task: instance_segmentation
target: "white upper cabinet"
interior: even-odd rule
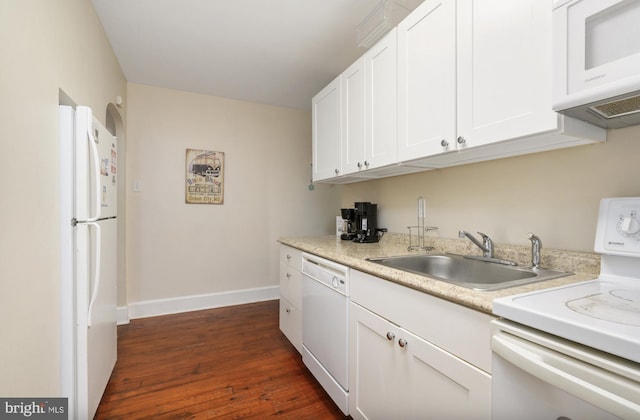
[[[341,170],[341,136],[342,132],[341,91],[341,77],[338,77],[312,98],[312,155],[313,177],[314,181],[327,179],[339,175]]]
[[[398,161],[405,161],[449,151],[456,150],[456,12],[454,1],[426,0],[419,7],[398,25]]]
[[[366,91],[367,123],[365,155],[366,159],[365,164],[366,168],[375,168],[397,162],[397,40],[396,29],[394,28],[371,48],[365,55],[366,77],[367,87]]]
[[[426,0],[364,55],[364,118],[362,111],[362,64],[357,63],[342,75],[342,104],[327,91],[335,81],[313,99],[314,139],[314,180],[332,178],[330,182],[351,182],[434,168],[439,168],[573,146],[606,140],[606,130],[552,111],[552,0],[497,1],[493,0]],[[364,159],[361,142],[364,125]],[[341,130],[342,140],[332,133]],[[326,144],[318,145],[321,137]]]
[[[559,129],[558,114],[552,110],[551,14],[552,6],[550,1],[530,0],[506,1],[497,3],[493,0],[458,1],[458,66],[457,95],[458,135],[465,139],[467,148],[545,132]]]
[[[365,137],[366,133],[365,128],[366,121],[365,92],[366,87],[365,70],[365,61],[363,56],[354,63],[341,75],[342,81],[342,110],[343,114],[342,125],[342,173],[345,174],[356,172],[365,168],[364,164],[365,160]]]

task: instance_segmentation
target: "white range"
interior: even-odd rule
[[[504,319],[495,321],[495,331],[492,340],[494,374],[493,383],[494,418],[508,418],[518,411],[528,413],[524,418],[640,418],[640,197],[601,199],[594,250],[601,255],[601,273],[597,279],[580,283],[500,298],[493,301],[493,312]]]

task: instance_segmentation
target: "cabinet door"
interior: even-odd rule
[[[491,376],[435,345],[395,325],[355,303],[350,303],[350,352],[350,415],[355,419],[419,419],[432,418],[489,419],[491,414]]]
[[[455,0],[426,0],[398,25],[398,161],[406,161],[449,151],[456,150],[456,17]]]
[[[492,0],[470,0],[458,3],[458,135],[464,138],[468,147],[481,145],[553,130],[558,127],[558,116],[552,111],[551,14],[551,1],[525,0],[496,2]]]
[[[280,269],[280,279],[279,283],[280,289],[280,295],[286,298],[293,304],[300,307],[302,306],[302,275],[300,271],[281,264]]]
[[[354,173],[364,168],[365,154],[365,125],[366,121],[365,116],[366,109],[365,104],[365,72],[364,57],[361,57],[346,70],[342,75],[342,108],[343,112],[342,127],[342,174]]]
[[[312,143],[313,165],[313,180],[319,180],[326,179],[334,177],[338,175],[340,170],[341,124],[341,77],[335,79],[321,91],[312,99]]]
[[[440,419],[446,418],[467,419],[491,419],[491,378],[489,374],[480,370],[438,347],[404,330],[399,333],[399,339],[406,339],[406,349],[408,361],[407,376],[405,380],[409,383],[410,401],[409,405],[411,413],[407,413],[401,418],[423,419],[427,418]]]
[[[288,339],[294,346],[299,353],[302,353],[302,312],[300,307],[298,307],[281,295],[279,305],[279,328]]]
[[[365,166],[372,168],[378,167],[397,162],[397,32],[395,27],[365,54],[366,76],[367,89],[366,94],[367,117],[366,148],[366,159]]]
[[[355,419],[382,419],[403,418],[398,410],[408,406],[408,382],[402,382],[402,373],[407,372],[401,366],[407,362],[404,354],[398,351],[396,343],[400,329],[382,318],[356,304],[350,303],[350,388],[349,413]]]

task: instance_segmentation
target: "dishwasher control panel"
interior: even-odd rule
[[[312,254],[303,253],[302,258],[302,274],[346,296],[348,296],[349,287],[348,289],[349,268],[340,264],[325,259]]]

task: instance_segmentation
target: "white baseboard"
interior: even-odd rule
[[[121,306],[117,307],[117,325],[123,325],[128,324],[130,320],[129,315],[128,306],[119,307]]]
[[[129,303],[127,319],[133,319],[164,315],[221,307],[277,299],[279,298],[279,286],[269,286],[271,287],[256,288],[200,295],[195,295],[164,299],[152,300]]]

